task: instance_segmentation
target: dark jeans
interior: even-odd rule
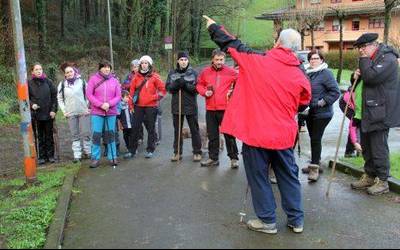
[[[363,151],[363,157],[365,161],[364,169],[366,173],[371,177],[379,177],[380,180],[385,181],[389,178],[390,174],[390,162],[389,149],[388,142],[389,130],[383,130],[379,131],[375,131],[367,133],[361,133],[361,143]]]
[[[257,217],[265,223],[269,224],[276,223],[276,205],[273,190],[269,178],[268,166],[272,166],[276,176],[281,196],[282,207],[288,218],[288,223],[294,226],[303,226],[304,222],[304,215],[300,181],[298,177],[299,169],[295,161],[294,152],[292,149],[277,151],[253,147],[243,144],[243,157],[246,174],[248,182],[251,192],[254,209]]]
[[[136,106],[134,116],[134,134],[132,143],[131,152],[133,154],[135,154],[138,147],[138,141],[140,138],[140,126],[141,128],[143,123],[148,133],[147,149],[145,151],[153,153],[155,150],[156,137],[155,126],[157,115],[157,107],[140,107]]]
[[[134,134],[133,132],[133,128],[126,128],[128,129],[123,129],[123,136],[125,143],[126,147],[130,153],[131,151],[132,153],[132,144],[133,138],[132,138]]]
[[[206,117],[207,131],[209,142],[208,148],[209,152],[209,158],[216,161],[219,159],[220,134],[219,128],[223,120],[224,115],[224,111],[206,111]],[[238,150],[235,137],[230,135],[224,134],[228,155],[229,158],[238,160]]]
[[[54,153],[55,149],[54,148],[53,127],[53,120],[48,120],[42,121],[32,120],[33,129],[36,142],[36,149],[39,159],[47,160],[50,158],[54,158]]]
[[[325,130],[332,118],[318,119],[312,118],[314,117],[309,116],[306,121],[309,134],[311,142],[311,164],[315,164],[319,165],[320,164],[322,148],[322,138]]]
[[[202,154],[201,147],[202,147],[199,129],[198,119],[198,115],[182,115],[181,118],[181,128],[182,129],[184,121],[185,116],[191,133],[192,138],[192,142],[193,154]],[[177,154],[178,152],[178,147],[179,125],[179,115],[173,115],[174,137],[174,153]],[[180,154],[182,154],[183,141],[182,134],[182,130],[181,130],[180,145]]]

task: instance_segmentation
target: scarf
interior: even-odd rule
[[[39,77],[35,76],[37,75],[32,74],[31,76],[32,80],[36,79],[41,80],[43,80],[47,78],[47,75],[45,73],[41,73],[43,74]]]
[[[326,63],[322,63],[321,65],[316,68],[311,68],[311,66],[308,68],[307,68],[306,72],[307,74],[319,72],[323,70],[328,69],[328,64]]]
[[[80,78],[81,78],[80,72],[79,69],[78,69],[74,67],[73,69],[74,71],[74,76],[70,79],[65,78],[65,79],[67,82],[69,86],[74,85],[75,81]]]
[[[110,80],[108,79],[112,78],[113,74],[112,76],[112,73],[111,73],[107,75],[106,75],[99,71],[100,72],[98,72],[100,76],[107,80]]]

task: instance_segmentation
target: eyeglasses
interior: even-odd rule
[[[312,60],[319,60],[322,59],[318,57],[318,58],[315,57],[313,58],[314,57],[310,58],[310,62]]]

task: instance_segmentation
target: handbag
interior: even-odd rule
[[[134,95],[133,93],[132,100],[133,104],[137,105],[139,101],[139,99],[140,93],[142,89],[148,80],[148,79],[149,78],[145,77],[140,86],[136,89],[135,90]]]

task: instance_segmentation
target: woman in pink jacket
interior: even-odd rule
[[[92,161],[91,168],[98,168],[101,155],[101,139],[104,131],[104,143],[107,144],[107,158],[113,166],[117,165],[117,154],[115,138],[116,120],[118,113],[117,107],[121,99],[121,88],[119,82],[111,71],[112,67],[110,63],[106,61],[99,63],[99,71],[91,77],[88,83],[86,94],[90,103],[91,111],[92,139]]]

